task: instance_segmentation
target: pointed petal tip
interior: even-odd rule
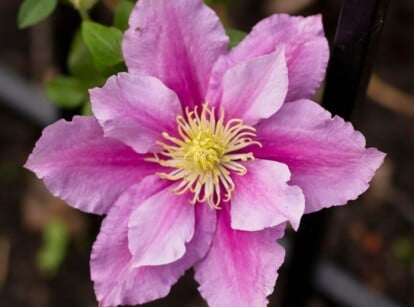
[[[352,124],[337,116],[331,117],[331,114],[315,103],[307,100],[298,100],[283,106],[275,116],[258,127],[257,133],[259,141],[267,145],[266,149],[258,148],[254,153],[257,158],[263,157],[280,161],[287,164],[292,173],[291,183],[297,185],[303,190],[306,200],[305,214],[313,212],[336,205],[341,205],[355,199],[369,188],[369,183],[386,155],[374,148],[366,148],[366,141],[364,136],[359,132],[355,130]]]
[[[253,126],[262,120],[271,117],[282,105],[285,100],[288,90],[288,71],[284,46],[282,46],[271,53],[253,58],[242,62],[227,70],[224,75],[222,86],[215,90],[223,92],[221,104],[225,109],[227,118],[242,118],[244,123]],[[237,101],[237,108],[233,107]],[[208,93],[213,97],[216,95]]]
[[[283,44],[288,46],[286,54],[289,78],[289,88],[286,101],[293,101],[302,98],[311,98],[319,87],[325,75],[327,65],[329,57],[329,47],[324,32],[321,15],[306,17],[302,17],[290,16],[286,14],[275,14],[261,21],[255,25],[249,35],[237,46],[231,50],[226,58],[215,65],[210,83],[210,88],[216,88],[225,71],[229,68],[248,59],[256,57],[274,52],[277,47]]]
[[[231,204],[231,225],[233,229],[245,231],[259,231],[285,223],[289,221],[295,230],[299,228],[300,221],[305,209],[305,197],[300,187],[289,184],[290,176],[290,172],[287,165],[274,161],[257,159],[248,163],[248,173],[244,176],[235,178],[235,184],[237,188],[234,193]]]
[[[93,116],[74,116],[71,122],[62,119],[44,129],[25,165],[30,170],[34,172],[38,178],[43,179],[45,185],[53,195],[62,199],[72,206],[86,212],[101,214],[105,213],[121,193],[131,185],[140,181],[145,176],[158,170],[157,166],[144,161],[143,156],[139,155],[121,142],[111,138],[105,138],[101,127]]]

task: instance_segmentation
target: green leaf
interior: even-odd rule
[[[87,11],[91,9],[98,1],[99,0],[69,0],[76,9],[80,11]]]
[[[57,5],[57,0],[25,0],[20,7],[18,15],[18,26],[20,29],[28,27],[37,23],[41,21],[50,15],[55,9]]]
[[[129,17],[133,8],[134,8],[134,2],[126,0],[124,0],[119,3],[115,10],[114,15],[113,25],[122,31],[126,30],[128,27],[128,23]]]
[[[227,29],[226,32],[230,39],[229,48],[230,49],[234,48],[236,46],[246,37],[247,33],[245,32],[234,29]]]
[[[81,114],[87,116],[93,115],[93,114],[90,101],[86,101],[83,105],[82,107]]]
[[[93,80],[98,78],[102,75],[94,63],[94,60],[88,48],[84,42],[80,30],[74,36],[70,49],[68,57],[67,65],[71,74],[80,79],[85,80]]]
[[[105,80],[106,79],[111,76],[120,72],[124,72],[128,70],[127,69],[124,62],[118,64],[113,66],[99,67],[104,76],[106,76]]]
[[[94,22],[88,21],[84,21],[82,24],[82,35],[83,39],[90,51],[92,55],[98,63],[103,65],[112,66],[123,62],[123,59],[121,51],[121,44],[123,33],[119,29],[112,27],[108,27]]]
[[[203,1],[208,5],[211,6],[219,4],[226,5],[230,5],[230,4],[232,0],[207,0]]]
[[[46,86],[46,96],[56,104],[60,107],[65,108],[75,108],[80,106],[85,99],[86,101],[87,93],[86,89],[78,79],[71,77],[58,76],[49,81]]]
[[[43,244],[37,256],[37,262],[39,269],[46,273],[53,273],[57,271],[62,263],[66,254],[67,249],[69,241],[69,238],[67,226],[60,220],[53,220],[47,224],[43,231]]]

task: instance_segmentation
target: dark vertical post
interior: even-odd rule
[[[369,74],[371,69],[372,59],[383,24],[388,0],[343,0],[340,16],[332,49],[330,61],[327,73],[325,92],[322,105],[333,114],[349,120],[353,109],[358,100],[365,95]],[[292,248],[291,258],[288,263],[286,288],[282,306],[287,307],[300,307],[305,305],[312,290],[312,276],[316,260],[326,231],[327,211],[323,211],[304,217],[299,231],[296,235]]]
[[[373,57],[378,42],[378,38],[381,32],[384,21],[388,0],[344,0],[334,42],[327,74],[325,91],[322,105],[335,115],[338,115],[348,120],[350,119],[353,108],[357,101],[365,96],[368,79],[371,69]]]

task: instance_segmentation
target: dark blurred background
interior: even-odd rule
[[[89,275],[89,256],[92,243],[98,231],[101,218],[76,211],[50,195],[39,181],[22,167],[44,125],[62,116],[69,118],[76,112],[58,110],[43,97],[42,86],[51,76],[66,71],[66,59],[72,35],[81,21],[72,7],[61,5],[52,17],[26,30],[17,30],[16,21],[20,1],[0,0],[0,306],[12,307],[27,306],[97,306]],[[389,6],[382,36],[374,57],[369,59],[374,64],[366,99],[355,108],[353,119],[355,126],[365,134],[369,145],[377,147],[388,154],[386,161],[377,174],[368,192],[347,206],[331,209],[314,275],[311,294],[306,306],[318,307],[329,306],[414,306],[414,180],[414,0],[392,0]],[[323,14],[324,24],[328,38],[332,43],[342,1],[324,0],[235,0],[218,2],[214,7],[226,25],[247,31],[260,19],[274,13],[286,13],[297,15]],[[147,306],[206,306],[198,294],[190,271],[173,289],[169,296]],[[282,299],[284,295],[289,262],[289,252],[287,261],[283,267],[275,292],[272,296],[270,306],[283,306]],[[106,0],[94,8],[93,17],[105,23],[112,19],[111,10],[117,1]],[[293,244],[294,237],[290,234],[284,244],[289,248]],[[314,98],[320,100],[322,90]]]

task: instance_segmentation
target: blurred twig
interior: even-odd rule
[[[270,12],[280,13],[295,14],[309,7],[314,4],[315,4],[316,0],[298,0],[294,1],[288,0],[269,0],[267,5]]]
[[[371,100],[388,109],[395,112],[410,116],[414,116],[414,96],[404,92],[396,87],[382,80],[378,75],[374,74],[371,77],[368,89],[368,96]]]
[[[5,282],[7,277],[9,264],[10,248],[10,242],[8,238],[0,237],[0,289],[1,289]]]

